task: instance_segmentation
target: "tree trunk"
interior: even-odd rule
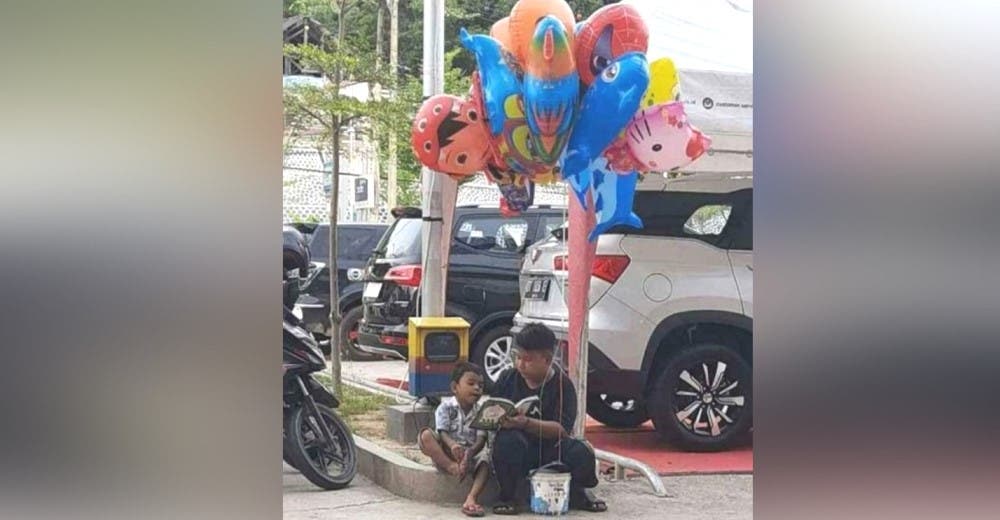
[[[331,359],[332,377],[336,396],[342,397],[341,378],[341,358],[340,331],[342,318],[339,306],[339,278],[337,236],[337,224],[339,212],[339,182],[340,160],[340,118],[336,117],[334,121],[335,127],[332,132],[331,200],[330,208],[329,229],[329,239],[330,249],[328,266],[329,270],[330,284]]]
[[[383,6],[380,2],[377,8],[376,35],[375,39],[376,51],[376,55],[375,57],[377,69],[381,68],[383,53],[383,42],[384,10]]]
[[[341,357],[340,332],[342,318],[339,305],[339,273],[337,257],[337,225],[339,210],[340,137],[341,129],[341,118],[338,114],[333,120],[332,137],[332,149],[331,196],[329,226],[330,233],[329,240],[330,245],[329,264],[330,281],[331,367],[334,392],[338,398],[342,398]],[[342,51],[343,45],[345,0],[339,0],[337,48],[338,52]],[[334,84],[338,94],[342,80],[342,70],[338,63],[335,73]]]

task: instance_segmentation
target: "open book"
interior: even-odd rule
[[[470,426],[475,429],[488,430],[494,430],[499,429],[501,420],[505,417],[512,417],[520,413],[527,414],[533,404],[539,402],[539,398],[536,394],[535,396],[530,396],[516,403],[504,398],[496,397],[489,397],[480,403],[478,411],[474,417]]]

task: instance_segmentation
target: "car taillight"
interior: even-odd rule
[[[592,270],[592,275],[597,277],[610,283],[615,283],[624,272],[630,263],[629,257],[624,255],[597,255],[594,260]],[[553,269],[557,271],[569,271],[569,260],[567,255],[554,256],[553,263]]]
[[[597,255],[594,260],[592,272],[594,276],[613,284],[624,272],[630,263],[629,257],[624,255]]]
[[[394,267],[389,270],[384,277],[384,280],[393,281],[399,285],[413,287],[419,287],[422,275],[422,269],[420,265],[404,265]]]
[[[385,335],[380,336],[380,341],[384,344],[400,346],[408,346],[408,337],[401,337]]]

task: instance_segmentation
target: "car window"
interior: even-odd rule
[[[329,253],[329,227],[326,225],[320,225],[315,228],[309,243],[309,248],[314,259],[321,261],[327,261]]]
[[[498,253],[519,253],[526,241],[529,226],[527,220],[521,217],[504,218],[499,216],[471,216],[463,219],[459,224],[454,236],[454,241],[477,250]]]
[[[735,230],[731,249],[753,251],[753,221],[752,200],[738,226]]]
[[[366,255],[370,257],[373,252],[378,246],[384,233],[387,228],[386,226],[374,226],[369,228],[366,228],[368,241],[365,245]]]
[[[351,227],[341,227],[338,231],[338,258],[350,260],[366,261],[371,254],[373,248],[371,244],[374,233],[370,230],[365,228]]]
[[[681,192],[673,191],[636,191],[633,209],[643,222],[643,229],[635,229],[625,226],[616,226],[609,230],[607,234],[620,234],[640,236],[671,237],[696,239],[720,247],[728,247],[735,226],[733,220],[742,221],[744,209],[752,199],[752,187],[727,193]]]
[[[732,205],[726,204],[713,204],[699,207],[688,219],[684,225],[684,232],[691,235],[720,235],[724,229],[732,212]]]
[[[563,215],[541,215],[539,223],[539,231],[537,234],[539,240],[543,240],[552,236],[552,231],[560,228],[565,225],[566,219]]]
[[[400,258],[420,258],[421,254],[421,242],[422,220],[417,218],[406,218],[404,219],[399,219],[393,226],[388,238],[384,244],[385,258],[389,259]]]

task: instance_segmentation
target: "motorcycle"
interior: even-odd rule
[[[341,404],[334,395],[310,374],[326,369],[325,359],[317,341],[291,309],[294,305],[301,290],[314,280],[318,270],[314,269],[305,282],[299,280],[299,270],[286,270],[283,282],[283,360],[283,459],[319,488],[330,490],[341,489],[349,484],[357,472],[357,452],[351,431],[334,410]]]

